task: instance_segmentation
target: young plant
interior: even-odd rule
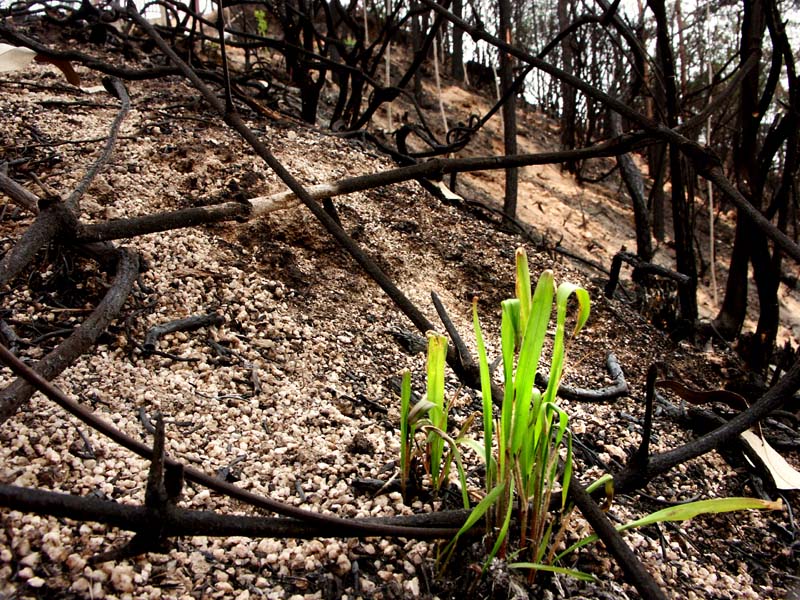
[[[269,30],[269,24],[266,10],[258,9],[254,10],[254,16],[256,20],[257,27],[257,31],[258,35],[262,37],[266,36]]]
[[[447,434],[449,409],[452,403],[446,405],[444,392],[445,362],[447,351],[447,338],[439,334],[428,332],[427,387],[426,397],[420,400],[412,408],[410,402],[411,396],[410,373],[404,373],[401,388],[401,490],[405,497],[412,457],[416,454],[421,457],[429,472],[434,490],[437,494],[449,479],[451,464],[455,461],[461,486],[462,498],[465,508],[469,507],[466,478],[458,445],[465,442],[465,436],[472,423],[472,418],[468,419],[454,438]],[[424,448],[416,452],[415,440],[417,431],[426,433]]]
[[[542,273],[532,294],[528,262],[524,248],[516,252],[516,298],[502,302],[501,342],[504,394],[496,431],[491,421],[484,416],[484,440],[487,457],[491,457],[489,440],[496,438],[496,456],[487,460],[487,491],[501,485],[505,491],[497,505],[488,511],[489,525],[500,529],[491,556],[504,548],[514,497],[519,499],[520,548],[526,548],[533,565],[541,565],[548,549],[554,521],[548,511],[551,496],[557,488],[561,489],[562,508],[566,508],[566,495],[572,470],[571,436],[568,427],[568,416],[554,403],[563,370],[565,352],[566,320],[569,299],[574,295],[578,301],[576,322],[572,335],[576,335],[584,326],[590,314],[590,303],[587,291],[573,284],[563,283],[556,288],[552,271]],[[542,352],[554,301],[556,306],[556,329],[550,361],[550,378],[544,392],[534,387],[535,375],[542,360]],[[478,347],[484,407],[491,402],[488,362],[477,312],[477,304],[473,303],[473,320]],[[559,470],[560,449],[563,445],[566,449],[563,468]]]
[[[498,421],[493,420],[491,372],[477,310],[477,300],[473,301],[473,319],[480,369],[484,436],[482,445],[461,435],[451,444],[463,443],[473,448],[486,464],[485,496],[475,507],[462,528],[445,548],[441,557],[447,562],[460,536],[485,517],[487,532],[495,531],[495,542],[486,564],[499,552],[504,556],[515,498],[518,504],[519,542],[514,556],[527,553],[530,560],[508,564],[512,568],[530,569],[531,578],[540,570],[567,574],[585,580],[593,579],[592,575],[554,565],[567,554],[596,540],[598,536],[590,536],[557,555],[556,549],[564,538],[573,506],[568,500],[568,490],[572,473],[572,447],[567,415],[555,404],[564,366],[566,343],[566,325],[570,297],[577,299],[573,337],[586,325],[590,312],[590,299],[585,290],[571,283],[562,283],[556,288],[552,271],[543,271],[532,294],[528,262],[524,249],[516,252],[516,297],[502,302],[501,347],[504,393]],[[687,520],[699,514],[756,508],[778,509],[782,504],[746,498],[729,498],[701,501],[666,509],[619,527],[619,531],[667,520]],[[556,322],[546,388],[542,391],[534,387],[536,371],[542,362],[544,342],[555,302]],[[587,488],[590,492],[604,485],[608,503],[613,499],[613,479],[606,474]],[[560,514],[552,515],[549,510],[552,495],[560,490]],[[429,377],[443,375],[437,370],[431,372],[429,355]],[[429,397],[433,388],[429,379]]]

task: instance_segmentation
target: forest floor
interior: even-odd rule
[[[399,455],[399,401],[390,381],[403,369],[411,369],[417,391],[424,383],[424,354],[409,354],[395,340],[413,327],[303,207],[296,206],[251,222],[178,230],[124,241],[144,256],[148,266],[122,315],[97,346],[54,382],[66,392],[127,433],[150,443],[142,415],[164,413],[170,455],[254,492],[298,506],[348,517],[394,515],[436,510],[442,502],[421,498],[404,505],[399,493],[368,493],[352,485],[360,478],[390,479]],[[514,250],[526,245],[534,278],[544,269],[587,287],[593,303],[589,326],[569,344],[564,383],[592,390],[608,385],[606,354],[615,353],[631,386],[631,394],[607,404],[561,400],[581,449],[576,450],[576,475],[585,483],[624,463],[640,438],[644,375],[652,361],[666,362],[678,378],[698,389],[712,389],[741,377],[738,358],[725,346],[674,341],[648,323],[625,297],[606,300],[602,274],[438,199],[413,181],[334,199],[344,226],[432,322],[438,322],[429,294],[436,291],[472,350],[470,300],[477,294],[490,357],[498,355],[499,301],[513,295]],[[442,575],[434,569],[437,544],[411,540],[357,539],[287,540],[200,537],[177,539],[173,551],[92,565],[87,559],[120,545],[131,535],[105,526],[0,510],[0,597],[250,598],[462,597],[475,577],[475,557],[465,550]],[[108,167],[97,177],[81,205],[83,220],[92,221],[266,195],[283,190],[278,179],[181,79],[129,82],[133,107]],[[625,538],[672,598],[788,598],[800,574],[794,545],[799,537],[790,512],[733,513],[626,533]],[[0,145],[16,169],[9,174],[43,196],[25,172],[35,173],[49,189],[66,196],[96,157],[118,105],[105,93],[89,94],[68,86],[52,68],[38,65],[0,80]],[[127,502],[143,501],[148,466],[38,395],[0,429],[0,481]],[[607,266],[619,247],[633,244],[630,212],[610,185],[576,186],[557,166],[524,170],[520,215],[545,237]],[[102,295],[109,278],[88,261],[61,261],[55,247],[3,297],[3,317],[30,343],[19,352],[27,359],[37,359],[74,328]],[[309,186],[395,166],[369,144],[285,119],[268,119],[245,112],[247,122],[298,179]],[[741,461],[712,452],[652,481],[642,494],[618,497],[609,515],[620,523],[686,499],[760,494],[762,485]],[[600,582],[587,584],[558,577],[540,581],[531,597],[624,598],[636,595],[605,550],[597,544],[576,553],[569,565],[595,574]],[[158,349],[173,356],[146,356],[139,347],[150,327],[184,317],[214,312],[226,317],[223,326],[165,336]],[[522,150],[555,149],[556,129],[535,114],[521,114]],[[244,505],[189,484],[180,506],[234,513],[253,512]],[[651,450],[670,450],[696,435],[659,413]],[[500,173],[473,175],[458,191],[465,197],[501,200]],[[447,87],[448,109],[454,120],[485,109],[488,102],[457,87]],[[5,252],[33,217],[8,205],[0,225]],[[497,564],[473,594],[509,598],[508,575]],[[477,392],[463,388],[450,416],[456,427],[481,407]],[[498,117],[476,142],[476,154],[498,152]],[[470,487],[481,489],[477,457],[467,454]],[[78,67],[86,86],[99,85],[98,75]],[[576,517],[570,539],[582,537],[588,526]],[[797,493],[786,493],[789,507],[798,508]],[[459,386],[448,376],[448,395]]]

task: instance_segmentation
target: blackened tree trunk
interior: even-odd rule
[[[679,294],[681,317],[693,324],[697,318],[697,302],[696,298],[697,274],[692,232],[691,202],[687,201],[683,160],[679,147],[675,144],[669,144],[669,170],[672,187],[671,195],[674,237],[676,254],[677,270],[690,278],[689,285],[680,286]],[[679,114],[679,104],[678,93],[675,81],[676,77],[675,61],[670,41],[669,25],[663,0],[647,0],[656,20],[656,44],[658,60],[663,80],[667,114],[667,125],[672,128],[678,126]]]
[[[644,188],[644,182],[640,171],[630,154],[622,154],[616,157],[621,175],[631,199],[633,208],[637,245],[637,254],[643,261],[648,262],[652,259],[653,253],[652,239],[650,233],[650,220]],[[609,115],[611,134],[615,136],[623,134],[620,114],[611,111]]]
[[[506,155],[512,155],[517,153],[516,94],[511,94],[503,106],[504,138],[504,150]],[[505,184],[504,213],[510,218],[516,218],[518,187],[518,168],[508,168],[505,174]],[[511,28],[511,11],[510,0],[499,0],[499,21],[501,38],[508,43],[512,43],[513,39]],[[500,74],[502,94],[513,86],[513,57],[501,50],[500,55]]]
[[[463,31],[457,26],[453,25],[452,30],[452,49],[451,72],[452,77],[459,81],[464,81],[463,46]],[[452,6],[452,11],[457,17],[461,18],[463,13],[463,0],[454,0]]]
[[[735,238],[724,299],[715,323],[716,328],[724,338],[731,340],[740,334],[746,314],[748,286],[748,266],[754,247],[760,247],[756,260],[763,268],[765,263],[763,252],[766,239],[745,215],[737,213]],[[761,179],[755,157],[758,140],[759,116],[757,111],[759,94],[759,69],[752,69],[742,81],[739,96],[738,125],[735,129],[733,156],[734,178],[739,191],[760,210],[762,202],[761,193],[754,193],[761,187],[756,184]],[[752,51],[761,54],[761,42],[766,26],[766,22],[761,0],[752,1],[746,0],[744,4],[740,58],[746,59]]]
[[[562,149],[571,150],[575,148],[577,135],[576,128],[576,90],[574,86],[562,81],[560,85],[562,108],[560,115],[561,143]],[[570,35],[561,40],[561,49],[562,67],[565,72],[573,75],[574,69],[574,48],[573,37]],[[570,24],[570,0],[558,0],[557,7],[558,26],[561,31],[565,30]],[[562,164],[562,168],[573,174],[577,172],[577,161],[571,160]]]

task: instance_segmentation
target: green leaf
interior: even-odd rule
[[[431,423],[443,432],[447,432],[447,415],[444,402],[444,369],[447,350],[447,338],[435,332],[428,332],[427,387],[427,400],[433,404],[429,412]],[[435,435],[430,442],[430,452],[431,474],[435,485],[439,485],[440,472],[442,465],[442,457],[444,449],[444,441]]]
[[[515,254],[516,262],[516,287],[515,285],[516,296],[520,304],[520,314],[519,323],[521,332],[525,330],[531,310],[531,284],[528,258],[524,247],[518,247]]]
[[[556,321],[556,333],[553,348],[548,386],[543,398],[544,402],[553,402],[555,398],[561,379],[564,360],[564,345],[566,314],[569,298],[573,293],[578,300],[579,310],[576,325],[573,335],[575,335],[582,329],[589,317],[590,311],[590,300],[587,291],[572,283],[564,282],[558,286],[556,297],[557,316]]]
[[[409,434],[409,421],[411,390],[411,373],[407,370],[403,372],[401,387],[401,419],[400,426],[401,430],[400,434],[401,440],[401,456],[400,460],[401,464],[401,485],[403,497],[405,498],[405,492],[410,469],[410,451],[411,442]]]
[[[703,500],[672,506],[650,514],[642,518],[616,527],[618,533],[630,529],[667,521],[686,521],[703,514],[715,514],[748,509],[779,510],[783,508],[782,500],[772,501],[743,497],[730,497]],[[557,560],[582,547],[599,539],[597,535],[593,534],[571,546],[558,555]]]
[[[460,536],[471,529],[497,501],[505,486],[503,484],[499,484],[484,497],[473,509],[470,513],[465,522],[453,538],[447,545],[443,551],[445,557],[444,562],[447,563],[451,555]]]
[[[414,425],[427,416],[430,410],[435,407],[435,404],[427,400],[427,398],[422,398],[411,408],[407,416],[407,420],[410,425]]]
[[[514,413],[512,431],[512,448],[513,454],[518,454],[526,437],[528,421],[531,408],[530,404],[535,375],[551,313],[554,293],[554,280],[552,271],[547,270],[542,273],[540,277],[533,295],[531,315],[525,331],[514,381]]]
[[[734,511],[753,509],[779,510],[783,509],[782,500],[772,501],[743,497],[729,497],[703,500],[672,506],[650,514],[642,518],[623,525],[617,530],[621,531],[667,521],[686,521],[703,514],[715,514]]]

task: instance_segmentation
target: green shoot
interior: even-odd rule
[[[429,412],[430,424],[441,432],[447,432],[447,413],[444,400],[444,369],[447,350],[447,337],[433,332],[428,332],[427,384],[427,400],[433,405]],[[441,483],[442,460],[445,440],[439,435],[432,432],[428,437],[431,476],[434,484],[434,488],[438,491]]]

